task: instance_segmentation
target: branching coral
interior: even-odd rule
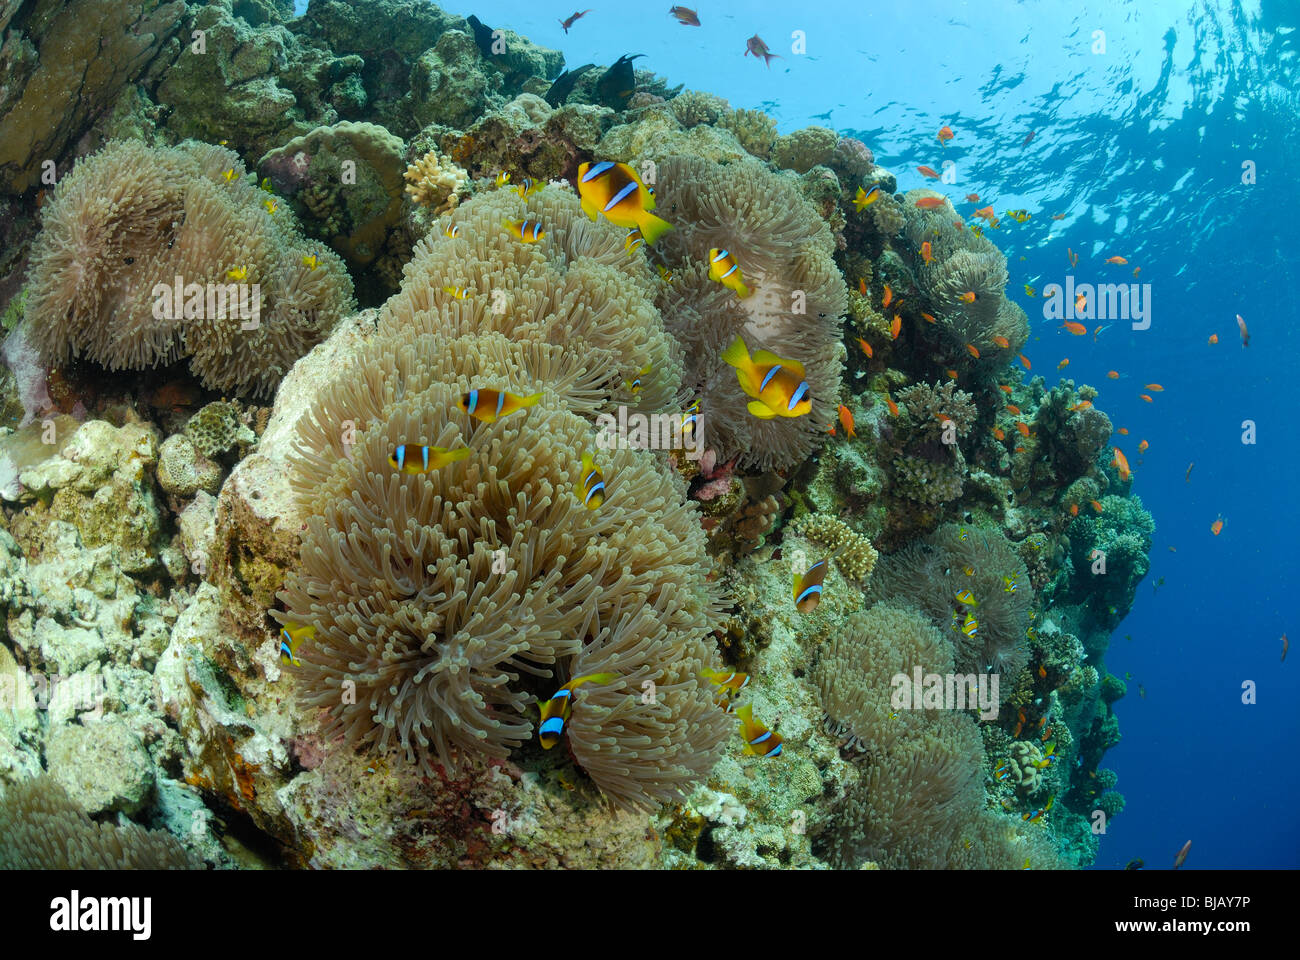
[[[986,365],[1011,359],[1028,339],[1028,323],[1022,309],[1005,298],[1007,275],[1006,259],[992,242],[959,225],[955,211],[949,205],[933,210],[916,207],[917,199],[936,196],[932,191],[916,190],[907,193],[904,209],[906,236],[913,250],[918,252],[925,241],[931,244],[931,261],[914,264],[918,285],[932,307],[941,332],[945,334],[955,357],[965,364],[973,360],[964,346],[972,345],[980,352],[979,362]],[[1004,337],[1009,345],[1002,348],[993,338]]]
[[[339,259],[298,237],[286,211],[270,212],[263,202],[270,198],[244,179],[244,167],[235,152],[190,142],[175,148],[150,148],[131,140],[110,145],[82,161],[61,181],[45,210],[43,231],[31,261],[27,325],[46,362],[61,363],[81,355],[112,370],[146,368],[188,357],[193,372],[210,388],[262,395],[270,392],[290,365],[319,342],[351,307],[351,285]],[[182,296],[173,296],[178,277]]]
[[[942,385],[915,384],[899,392],[900,408],[904,413],[888,425],[883,439],[890,469],[890,494],[923,504],[935,505],[951,501],[961,496],[967,464],[958,443],[968,434],[975,421],[976,411],[969,395],[950,382]]]
[[[435,214],[447,213],[456,207],[461,199],[461,193],[468,193],[468,177],[465,170],[450,161],[439,156],[437,150],[431,150],[408,166],[403,176],[407,182],[405,192],[415,204],[431,208]]]
[[[1011,692],[1010,680],[1024,667],[1028,656],[1024,641],[1031,593],[1025,567],[1011,544],[997,531],[946,523],[923,542],[918,542],[884,558],[878,566],[868,594],[876,599],[915,605],[950,636],[955,646],[957,669],[962,672],[995,672],[1002,675],[1001,693],[1004,697]],[[978,633],[971,638],[960,630],[967,610],[978,620]],[[963,603],[957,596],[968,589],[979,605]]]
[[[832,259],[834,245],[829,229],[800,195],[796,185],[750,160],[724,166],[697,159],[674,157],[658,165],[659,197],[656,212],[675,226],[658,244],[673,267],[674,281],[662,290],[659,301],[667,328],[684,345],[689,364],[683,382],[700,394],[705,443],[724,460],[739,455],[742,466],[784,469],[804,460],[827,438],[824,425],[834,418],[843,360],[842,319],[847,309],[845,284]],[[751,415],[734,369],[721,362],[720,353],[739,334],[751,351],[764,349],[804,365],[812,399],[812,413],[802,417],[761,420]],[[706,276],[710,248],[725,248],[735,255],[753,295],[743,300]]]
[[[837,552],[836,563],[847,578],[863,583],[870,577],[879,556],[869,539],[855,532],[840,519],[826,514],[806,514],[799,523],[799,531],[809,539]]]
[[[130,822],[121,825],[95,822],[68,797],[63,787],[47,774],[9,786],[0,801],[0,870],[124,870],[201,869],[203,864],[186,851],[174,837],[164,831],[150,831]]]

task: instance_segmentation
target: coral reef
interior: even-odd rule
[[[841,519],[823,514],[807,514],[797,525],[799,531],[809,539],[822,545],[835,552],[836,564],[847,577],[864,585],[869,578],[879,556],[869,540],[853,531]]]
[[[111,370],[140,369],[188,358],[192,372],[207,386],[257,395],[269,393],[291,363],[322,339],[351,305],[351,285],[338,258],[314,248],[297,235],[283,211],[274,215],[263,202],[268,196],[246,181],[239,157],[225,148],[188,143],[176,148],[149,148],[124,140],[80,161],[55,190],[32,261],[25,326],[46,362],[62,363],[82,355]],[[304,261],[310,252],[318,257],[314,267]]]
[[[460,201],[462,193],[467,193],[468,179],[466,172],[461,168],[439,156],[436,150],[431,150],[406,167],[404,178],[407,182],[405,191],[414,203],[424,207],[429,207],[436,216],[453,210]]]

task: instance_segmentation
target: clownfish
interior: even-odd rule
[[[1029,812],[1022,815],[1022,820],[1034,823],[1039,822],[1046,812],[1050,810],[1054,802],[1054,795],[1047,802],[1044,806],[1032,812]]]
[[[398,445],[388,459],[389,465],[399,472],[414,475],[431,472],[454,462],[466,459],[470,453],[468,446],[452,449],[433,446],[408,447],[407,445]],[[420,452],[418,458],[412,454],[416,451]]]
[[[1009,761],[1004,760],[996,767],[993,773],[995,780],[999,782],[1007,780],[1011,773],[1011,769]]]
[[[593,458],[589,452],[584,452],[582,459],[582,485],[584,493],[583,502],[586,507],[591,510],[596,510],[602,505],[605,499],[605,485],[601,471],[595,466]]]
[[[795,361],[785,360],[767,351],[759,350],[751,357],[742,337],[738,336],[721,355],[721,359],[736,369],[739,382],[745,393],[753,398],[747,408],[751,414],[762,419],[770,419],[776,416],[797,417],[811,412],[811,401],[803,365]]]
[[[628,164],[603,161],[595,164],[585,163],[578,168],[578,189],[583,210],[594,223],[601,213],[615,225],[627,228],[639,228],[647,244],[653,245],[662,234],[672,228],[670,224],[649,212],[655,206],[654,195],[640,180]]]
[[[732,290],[742,299],[749,297],[752,293],[743,282],[743,273],[735,257],[725,249],[713,248],[709,250],[709,278]]]
[[[511,235],[519,239],[524,243],[536,243],[547,235],[538,221],[520,220],[511,220],[507,219],[502,222]]]
[[[954,594],[954,599],[960,603],[970,606],[978,606],[978,602],[971,591],[968,588]]]
[[[733,695],[738,693],[748,685],[751,679],[750,674],[734,672],[726,672],[705,668],[699,675],[721,689]]]
[[[685,441],[693,441],[698,431],[698,419],[700,403],[698,397],[684,412],[680,430]]]
[[[852,202],[859,212],[876,201],[879,197],[881,192],[878,184],[873,184],[869,190],[864,190],[863,186],[858,187],[857,192]]]
[[[531,195],[538,192],[544,188],[546,184],[541,182],[536,182],[529,178],[525,177],[520,182],[516,188],[521,198],[526,198]]]
[[[639,393],[643,387],[642,378],[648,375],[653,369],[652,365],[646,365],[638,371],[635,377],[630,381],[624,381],[624,387],[634,395]]]
[[[742,735],[745,741],[744,753],[764,757],[776,757],[782,753],[782,737],[752,718],[752,705],[746,704],[737,710],[736,714],[742,723]]]
[[[971,613],[968,612],[960,629],[961,633],[968,638],[975,638],[978,634],[978,622]]]
[[[549,749],[559,742],[571,713],[573,690],[583,684],[590,682],[606,684],[618,679],[618,675],[613,673],[601,673],[575,678],[561,688],[549,699],[539,703],[540,720],[539,737],[543,749]]]
[[[443,230],[444,236],[451,238],[458,238],[460,235],[460,229],[459,225],[454,224],[450,224]]]
[[[645,244],[645,239],[639,228],[633,228],[629,233],[624,242],[625,249],[630,255],[638,246]]]
[[[459,409],[484,423],[491,423],[522,408],[534,406],[542,397],[542,393],[536,393],[527,397],[522,397],[506,392],[488,389],[482,390],[475,389],[462,396],[458,403]]]
[[[504,171],[499,172],[494,181],[495,186],[499,188],[509,183],[511,178],[511,173]]]
[[[800,613],[809,614],[815,610],[820,601],[823,590],[823,583],[828,569],[827,560],[823,559],[815,563],[802,575],[795,574],[793,580],[793,596],[795,607]]]
[[[285,624],[280,631],[280,657],[282,663],[296,666],[300,666],[301,662],[296,656],[296,650],[303,640],[313,638],[316,627],[308,625],[297,625]]]

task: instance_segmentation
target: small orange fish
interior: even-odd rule
[[[926,241],[921,244],[920,252],[923,262],[927,265],[934,259],[932,252],[932,244],[930,241]]]
[[[1131,275],[1135,278],[1137,278],[1141,271],[1142,267],[1135,267]]]
[[[1005,439],[1005,433],[999,428],[995,427],[992,432],[994,437],[1000,442]]]
[[[1117,371],[1112,370],[1107,372],[1107,377],[1110,379],[1115,380],[1119,379],[1119,375]]]
[[[1145,387],[1153,392],[1163,392],[1164,390],[1163,386],[1157,383],[1153,383],[1149,384],[1145,384]]]
[[[1117,429],[1117,432],[1122,435],[1128,435],[1129,433],[1128,428],[1122,427]]]
[[[1064,358],[1058,365],[1058,370],[1064,369],[1064,367],[1068,366],[1070,362],[1069,358]]]
[[[1017,406],[1013,404],[1007,404],[1006,407],[1007,412],[1015,416],[1021,415],[1021,409]]]
[[[963,230],[965,227],[964,222],[960,220],[954,222],[954,227],[958,230]]]
[[[858,338],[858,342],[861,349],[868,358],[873,358],[873,352],[871,346],[862,338]]]
[[[999,384],[998,386],[1000,390],[1004,392],[1009,394],[1013,392],[1013,388],[1007,384]]]
[[[901,331],[901,319],[899,315],[895,314],[891,324],[891,339],[897,339]]]
[[[1077,336],[1086,335],[1087,331],[1086,327],[1082,324],[1074,321],[1064,321],[1062,327],[1072,334]]]
[[[972,291],[968,291],[961,294],[958,299],[968,304],[976,302],[976,294]]]
[[[1022,353],[1018,355],[1020,361],[1025,368],[1027,370],[1031,369],[1031,363],[1029,359]]]
[[[833,421],[831,424],[827,424],[827,429],[830,436],[834,437],[836,434],[836,427]]]
[[[884,284],[882,300],[882,309],[889,306],[893,299],[893,294],[889,284]]]
[[[1236,317],[1236,321],[1238,325],[1242,340],[1242,347],[1248,347],[1250,336],[1244,319],[1238,314]]]
[[[1038,668],[1038,674],[1040,678],[1046,678],[1047,672],[1044,665],[1040,664]]]
[[[1017,421],[1016,426],[1017,430],[1024,438],[1028,438],[1030,435],[1030,431],[1028,425],[1021,421]]]
[[[976,359],[980,359],[980,353],[978,349],[973,345],[968,343],[965,346],[970,355]]]
[[[844,428],[848,437],[851,438],[855,436],[855,424],[853,416],[847,406],[841,404],[838,408],[838,414],[839,422]]]
[[[1079,293],[1076,298],[1075,307],[1076,312],[1081,313],[1086,310],[1087,304],[1087,298],[1085,293]]]
[[[1146,394],[1140,394],[1140,398],[1146,402],[1153,403],[1153,399],[1150,395]]]
[[[946,150],[946,142],[954,138],[954,135],[950,127],[946,126],[941,127],[936,136],[941,143],[941,144]]]
[[[1095,512],[1099,513],[1103,512],[1103,506],[1099,501],[1095,500],[1090,500],[1090,504]]]
[[[995,220],[995,215],[993,205],[986,206],[988,207],[978,209],[974,212],[974,216],[990,221]]]
[[[1071,411],[1075,411],[1089,409],[1092,407],[1091,401],[1083,400],[1067,408]]]
[[[923,312],[921,315],[925,321],[931,324],[936,324],[937,322],[935,318],[931,315]]]
[[[949,369],[945,371],[945,372],[950,379],[954,380],[958,380],[958,372],[954,369]]]
[[[1149,450],[1149,443],[1144,439],[1138,444],[1138,449],[1139,453],[1145,453],[1148,448]]]
[[[1217,333],[1211,335],[1208,340],[1208,345],[1213,345],[1218,343],[1219,339]]]
[[[1022,453],[1026,452],[1026,448],[1022,446],[1017,446],[1014,450],[1015,453]]]
[[[1096,344],[1098,335],[1105,329],[1105,325],[1100,325],[1093,330],[1093,340]]]
[[[1224,519],[1220,516],[1211,526],[1211,531],[1214,536],[1218,536],[1222,531],[1224,524]]]
[[[1067,247],[1067,258],[1072,268],[1077,266],[1078,260],[1078,255],[1073,252],[1072,248]]]
[[[860,295],[867,295],[868,289],[864,278],[860,278],[858,287]]]
[[[1070,514],[1077,517],[1078,513],[1078,504],[1071,504],[1069,511]]]
[[[1004,349],[1009,349],[1009,341],[1005,336],[996,335],[991,338],[996,345]]]
[[[980,196],[976,193],[966,195],[965,199],[970,202],[975,203],[979,202]]]
[[[1117,447],[1112,447],[1114,456],[1109,465],[1116,467],[1118,475],[1122,481],[1128,482],[1131,477],[1131,471],[1127,459],[1121,450]]]
[[[1106,259],[1104,263],[1111,264],[1126,265],[1128,262],[1123,256],[1113,256]]]
[[[944,206],[946,202],[945,198],[925,197],[917,200],[914,205],[918,208],[925,209],[936,209]]]
[[[940,175],[932,169],[927,166],[922,165],[917,167],[918,172],[920,172],[924,178],[939,179]]]
[[[1058,213],[1052,215],[1051,219],[1056,220],[1062,220],[1066,217],[1064,213]]]
[[[899,414],[899,408],[887,391],[885,393],[885,398],[889,409],[892,416],[897,417]]]

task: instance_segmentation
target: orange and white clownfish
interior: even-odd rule
[[[752,705],[746,704],[735,711],[742,724],[742,735],[745,741],[744,753],[764,757],[776,757],[782,753],[782,737],[752,718]]]
[[[615,225],[629,229],[639,228],[647,244],[653,245],[662,234],[672,228],[671,224],[648,212],[655,207],[654,192],[642,183],[631,167],[626,164],[603,161],[595,164],[585,163],[578,168],[578,189],[583,210],[593,222],[602,214]]]
[[[811,411],[811,399],[803,365],[796,361],[783,359],[767,351],[759,350],[751,356],[742,337],[738,336],[721,355],[722,360],[736,369],[739,382],[745,393],[754,399],[747,406],[751,414],[762,419],[770,419],[777,416],[794,417],[805,415]]]
[[[460,409],[484,423],[491,423],[524,407],[531,407],[540,401],[542,394],[537,393],[524,398],[511,393],[487,389],[482,390],[474,389],[463,395],[458,403]]]
[[[814,612],[821,599],[824,581],[828,567],[827,560],[823,559],[814,563],[804,574],[794,574],[793,583],[793,597],[796,608],[799,612],[807,614]]]

